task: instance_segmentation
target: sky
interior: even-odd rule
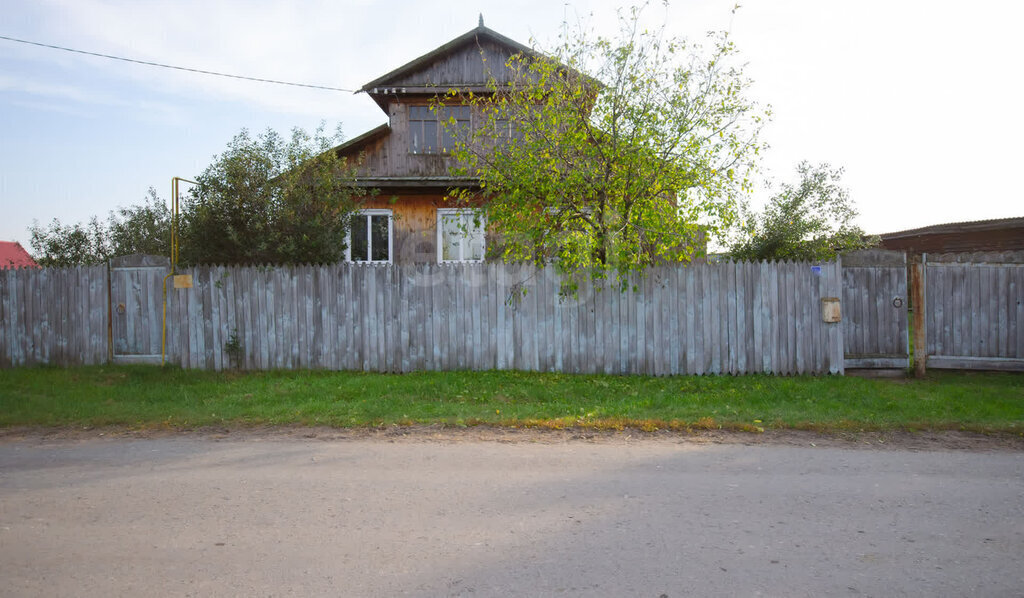
[[[772,110],[773,118],[762,134],[770,146],[762,163],[765,182],[750,200],[761,206],[779,181],[795,182],[795,165],[803,160],[845,168],[843,182],[860,212],[858,223],[870,234],[948,222],[1024,216],[1024,193],[1015,181],[1024,163],[1024,37],[1017,31],[1024,20],[1024,3],[1012,0],[933,1],[901,0],[745,0],[734,15],[732,0],[676,0],[668,5],[652,2],[643,15],[651,25],[665,23],[669,34],[697,40],[709,31],[729,30],[753,82],[747,94]],[[33,221],[74,223],[143,201],[150,186],[167,200],[172,176],[192,178],[199,174],[241,129],[289,131],[296,126],[311,130],[323,121],[331,132],[339,123],[349,139],[386,121],[385,115],[367,95],[234,80],[74,54],[0,39],[0,239],[27,242]],[[318,0],[174,0],[3,0],[0,35],[147,61],[255,77],[354,89],[474,28],[481,13],[489,28],[525,44],[552,45],[565,22],[613,36],[620,2],[527,0],[514,2]]]

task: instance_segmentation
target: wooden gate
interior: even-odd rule
[[[905,369],[909,367],[909,333],[906,253],[897,251],[867,250],[842,255],[843,288],[842,293],[842,314],[844,345],[844,365],[846,369]]]
[[[110,298],[112,356],[115,363],[161,363],[163,300],[163,279],[169,271],[169,259],[165,257],[142,255],[131,255],[111,259],[110,265]]]
[[[1024,263],[1004,263],[999,253],[990,258],[970,256],[974,260],[989,259],[985,262],[957,263],[963,256],[952,255],[932,256],[925,254],[923,258],[925,277],[926,306],[925,325],[928,368],[974,369],[1024,371]]]

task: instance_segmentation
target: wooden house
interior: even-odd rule
[[[426,54],[366,84],[360,91],[370,96],[387,116],[388,122],[348,141],[337,148],[341,156],[359,163],[357,184],[380,191],[354,219],[348,247],[350,261],[400,264],[483,261],[487,241],[483,224],[473,210],[457,209],[445,201],[446,192],[455,188],[475,189],[478,183],[474,179],[452,177],[449,172],[453,139],[440,122],[456,121],[471,126],[476,116],[468,106],[449,106],[439,113],[430,111],[432,99],[451,90],[480,94],[489,92],[488,81],[507,82],[510,75],[505,65],[511,56],[522,53],[533,54],[529,48],[484,26],[482,20],[479,26]]]

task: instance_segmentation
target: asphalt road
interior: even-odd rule
[[[860,450],[815,447],[704,445],[671,441],[535,443],[278,440],[218,441],[206,438],[48,442],[40,440],[0,441],[0,594],[7,596],[813,596],[1024,596],[1024,452]]]

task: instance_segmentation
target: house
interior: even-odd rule
[[[479,26],[439,47],[365,84],[358,92],[367,94],[385,114],[389,121],[334,148],[340,157],[356,166],[356,186],[378,191],[354,217],[347,242],[347,259],[354,262],[403,264],[481,262],[496,249],[497,238],[491,237],[471,198],[467,204],[466,195],[483,200],[478,179],[452,176],[456,137],[448,123],[455,123],[454,130],[476,130],[486,119],[479,105],[454,105],[450,99],[441,107],[435,106],[437,97],[450,93],[489,96],[496,87],[514,83],[521,75],[508,66],[511,56],[538,57],[535,51],[484,26],[481,18]],[[706,252],[706,235],[700,230],[686,244],[695,257]],[[566,67],[566,71],[579,76],[596,91],[600,82]],[[501,136],[508,139],[515,137],[515,124],[507,121],[507,128]],[[453,189],[463,192],[459,202],[447,200]],[[667,194],[666,201],[674,201],[674,196]]]
[[[0,241],[0,269],[33,268],[39,268],[39,266],[26,250],[18,242],[4,241]]]
[[[451,189],[479,189],[474,179],[452,177],[449,172],[453,139],[440,122],[456,121],[471,126],[476,117],[468,106],[448,106],[440,113],[431,112],[430,105],[435,97],[452,89],[479,94],[490,93],[489,81],[508,82],[507,60],[515,54],[533,54],[531,49],[484,26],[481,18],[479,26],[422,56],[367,83],[359,92],[367,94],[387,116],[388,122],[354,138],[336,148],[340,156],[359,164],[357,185],[380,191],[354,219],[348,244],[350,261],[399,264],[422,263],[478,262],[484,260],[486,236],[483,224],[472,210],[454,207],[444,199]]]
[[[951,223],[880,234],[881,246],[886,249],[904,251],[911,255],[918,255],[925,253],[1005,252],[1024,252],[1024,217]]]

